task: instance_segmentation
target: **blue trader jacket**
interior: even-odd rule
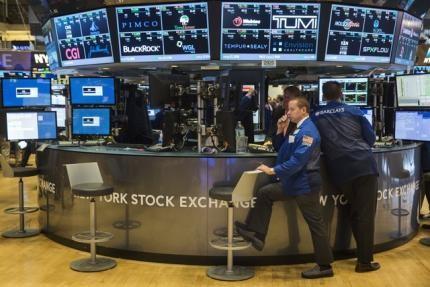
[[[331,101],[326,106],[319,109],[311,116],[321,135],[321,147],[327,167],[329,176],[334,184],[341,185],[360,176],[369,175],[377,175],[378,173],[376,162],[373,156],[371,149],[375,141],[375,135],[369,121],[364,117],[363,113],[359,108],[347,105],[341,102]]]
[[[278,152],[276,163],[274,171],[282,184],[284,194],[292,196],[302,195],[307,193],[320,191],[321,181],[319,170],[320,146],[320,136],[318,130],[311,120],[307,117],[297,128],[292,135],[276,135],[273,142],[275,148]]]

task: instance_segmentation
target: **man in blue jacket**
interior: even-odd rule
[[[323,220],[319,200],[319,195],[321,184],[319,169],[320,147],[320,136],[316,127],[309,118],[309,103],[304,97],[297,97],[290,100],[288,107],[288,113],[280,118],[277,126],[278,130],[273,142],[274,146],[278,153],[276,164],[273,168],[261,164],[258,169],[268,174],[279,178],[278,182],[264,186],[257,191],[257,198],[255,206],[249,212],[245,224],[236,221],[236,228],[239,234],[252,243],[257,250],[262,250],[270,221],[273,202],[294,199],[308,224],[311,233],[317,265],[312,269],[302,272],[302,277],[307,278],[333,277],[333,271],[330,264],[334,261],[329,243],[326,226]],[[290,135],[286,133],[288,118],[297,125],[297,129]]]
[[[372,153],[371,148],[375,141],[375,135],[369,122],[364,116],[362,111],[355,107],[349,106],[341,102],[342,90],[340,83],[331,81],[324,84],[322,88],[324,97],[327,101],[327,105],[316,111],[312,118],[321,135],[321,146],[329,177],[332,182],[345,197],[348,202],[347,206],[353,234],[357,244],[357,259],[356,272],[366,272],[380,269],[379,263],[373,262],[374,227],[377,199],[377,180],[378,172],[377,165]]]

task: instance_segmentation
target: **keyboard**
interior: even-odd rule
[[[173,146],[164,146],[163,148],[162,144],[156,144],[151,146],[150,146],[145,149],[146,151],[155,152],[161,152],[172,151]]]
[[[267,153],[274,152],[273,148],[269,146],[256,144],[248,144],[248,148],[249,152],[254,153]]]

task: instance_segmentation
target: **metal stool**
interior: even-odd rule
[[[68,164],[67,163],[66,168],[73,195],[91,198],[90,199],[90,231],[73,234],[72,239],[77,242],[90,244],[90,249],[91,257],[77,260],[70,263],[70,268],[76,271],[85,272],[95,272],[107,270],[116,267],[116,261],[110,258],[96,257],[96,244],[110,240],[114,236],[110,233],[106,232],[96,231],[96,212],[95,197],[109,195],[113,193],[113,188],[103,182],[98,165],[95,161],[90,163]]]
[[[4,177],[15,177],[19,178],[19,206],[5,209],[4,212],[10,214],[19,214],[19,230],[12,230],[2,233],[2,236],[8,238],[22,238],[34,236],[39,234],[41,230],[35,229],[25,229],[25,220],[24,215],[27,213],[31,213],[35,212],[40,209],[36,207],[24,207],[24,187],[22,177],[29,177],[37,175],[39,172],[37,168],[27,167],[11,167],[8,162],[4,155],[0,155],[0,161],[3,172]]]
[[[233,251],[246,249],[251,246],[251,243],[246,241],[243,238],[233,237],[233,228],[234,218],[233,214],[234,208],[234,203],[251,201],[257,181],[257,177],[262,173],[258,171],[248,171],[243,173],[239,181],[235,187],[229,186],[214,186],[209,192],[209,197],[211,198],[228,202],[228,219],[227,238],[221,237],[211,241],[210,245],[214,248],[222,250],[227,250],[227,265],[210,267],[207,271],[207,276],[208,276],[214,279],[226,281],[236,281],[249,279],[255,276],[254,268],[239,266],[233,266]]]
[[[426,237],[419,240],[419,241],[422,245],[429,246],[430,246],[430,237]],[[424,182],[430,181],[430,172],[426,172],[428,173],[424,173],[423,176],[424,184],[426,183]]]

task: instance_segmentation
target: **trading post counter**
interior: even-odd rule
[[[152,153],[135,150],[105,147],[68,147],[50,146],[37,154],[37,164],[41,171],[39,178],[39,203],[41,210],[39,219],[41,227],[48,237],[65,245],[84,250],[89,250],[89,246],[71,241],[72,234],[89,229],[89,200],[72,196],[64,165],[69,163],[98,162],[104,181],[114,187],[114,195],[97,198],[97,229],[115,234],[113,239],[100,245],[98,252],[105,255],[149,261],[191,264],[216,264],[225,262],[225,252],[211,248],[208,242],[216,237],[213,233],[222,233],[227,224],[227,205],[208,198],[208,192],[215,183],[223,181],[236,182],[243,171],[255,169],[261,162],[273,166],[275,154],[218,154],[212,155],[192,153]],[[380,251],[396,247],[410,240],[418,231],[417,213],[421,183],[420,145],[413,144],[407,146],[375,150],[374,155],[377,161],[380,175],[378,183],[378,202],[376,218],[375,250]],[[307,225],[294,201],[275,203],[264,250],[259,252],[252,248],[235,252],[235,262],[255,265],[309,262],[313,260],[311,237]],[[355,245],[345,210],[346,200],[331,187],[322,168],[323,188],[320,201],[329,230],[330,239],[336,258],[353,257]],[[253,201],[235,208],[235,220],[244,220]]]

